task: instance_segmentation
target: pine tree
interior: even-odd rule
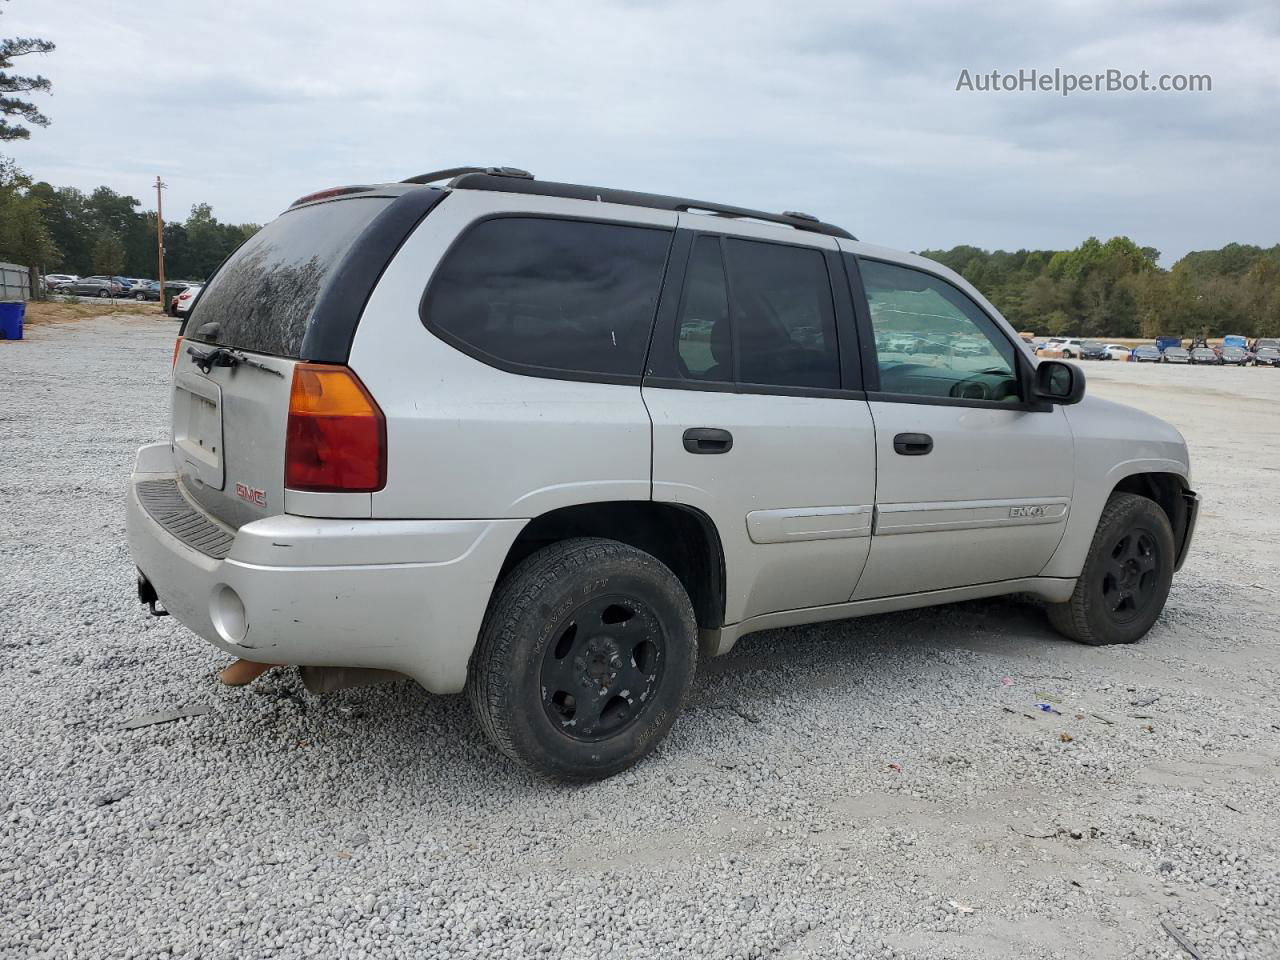
[[[33,102],[9,95],[49,91],[51,87],[50,81],[42,76],[24,76],[11,73],[14,58],[34,53],[47,54],[56,48],[52,42],[43,39],[18,37],[9,39],[0,39],[0,141],[28,139],[31,131],[20,123],[12,124],[5,117],[16,116],[35,126],[48,126],[50,120],[39,111]]]

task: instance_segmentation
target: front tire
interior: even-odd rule
[[[504,578],[491,601],[469,669],[467,695],[485,733],[501,751],[539,775],[553,780],[586,781],[610,777],[643,759],[670,730],[691,688],[697,657],[697,627],[689,597],[671,570],[650,554],[616,541],[577,537],[545,547],[527,558]]]
[[[1132,643],[1143,637],[1158,619],[1164,607],[1172,581],[1175,551],[1172,527],[1162,507],[1144,496],[1114,492],[1104,508],[1080,577],[1069,601],[1047,606],[1049,621],[1059,632],[1076,641],[1094,646]]]

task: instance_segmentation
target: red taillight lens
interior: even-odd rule
[[[386,478],[386,428],[383,414],[355,374],[344,366],[299,363],[294,368],[287,429],[285,459],[285,486],[292,489],[319,492],[371,492],[383,488]]]
[[[176,338],[173,352],[172,363],[172,367],[176,368],[176,364],[183,339],[181,336]]]

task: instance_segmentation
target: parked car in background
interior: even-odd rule
[[[42,280],[45,291],[51,291],[55,290],[61,285],[73,282],[79,279],[77,275],[61,274],[51,274],[43,276]]]
[[[1252,358],[1250,353],[1242,347],[1238,346],[1224,346],[1219,353],[1221,363],[1228,365],[1233,365],[1242,366],[1248,364]]]
[[[164,285],[164,292],[165,312],[172,316],[176,316],[177,296],[189,288],[198,285],[192,281],[185,281],[167,280]]]
[[[1069,359],[1077,359],[1081,357],[1084,341],[1079,338],[1070,338],[1052,337],[1041,348],[1036,351],[1037,355],[1049,358],[1058,357]]]
[[[171,312],[174,317],[185,318],[192,304],[202,288],[200,285],[189,285],[173,299],[173,308]]]
[[[1196,347],[1190,351],[1190,363],[1198,365],[1217,365],[1222,362],[1217,351],[1208,347]]]
[[[1182,341],[1180,337],[1170,336],[1157,336],[1155,340],[1155,347],[1158,351],[1163,352],[1167,348],[1171,346],[1178,347],[1182,347]]]
[[[1132,350],[1130,347],[1120,344],[1107,344],[1103,346],[1109,358],[1114,360],[1125,361],[1130,360]]]
[[[1263,346],[1254,352],[1253,362],[1255,366],[1267,365],[1275,367],[1280,367],[1280,347],[1272,346]]]
[[[1157,363],[1161,362],[1162,357],[1162,353],[1156,346],[1150,345],[1143,345],[1134,349],[1131,354],[1131,360],[1134,362],[1153,362]]]
[[[141,302],[146,301],[157,301],[161,300],[161,290],[158,281],[139,281],[130,292],[134,299]]]
[[[1268,347],[1280,350],[1280,338],[1258,338],[1254,340],[1249,349],[1256,354],[1260,350]]]
[[[1083,341],[1080,347],[1079,358],[1087,360],[1107,360],[1111,357],[1107,352],[1105,345],[1099,342],[1093,341]]]
[[[1034,349],[1036,342],[1035,334],[1031,332],[1020,332],[1018,335],[1022,341]]]
[[[1190,363],[1190,353],[1185,349],[1181,347],[1168,347],[1163,351],[1162,358],[1164,362],[1169,363],[1185,364]]]
[[[106,276],[91,276],[63,284],[58,289],[58,293],[80,296],[90,296],[102,298],[117,297],[121,295],[124,289],[123,285],[113,278]]]
[[[1241,335],[1227,335],[1223,337],[1222,347],[1238,347],[1248,351],[1248,343],[1245,337]]]

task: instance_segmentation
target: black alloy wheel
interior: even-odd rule
[[[591,742],[617,735],[635,722],[660,682],[667,641],[655,613],[634,597],[608,596],[593,599],[572,613],[544,654],[540,677],[543,706],[549,719],[573,739]]]

